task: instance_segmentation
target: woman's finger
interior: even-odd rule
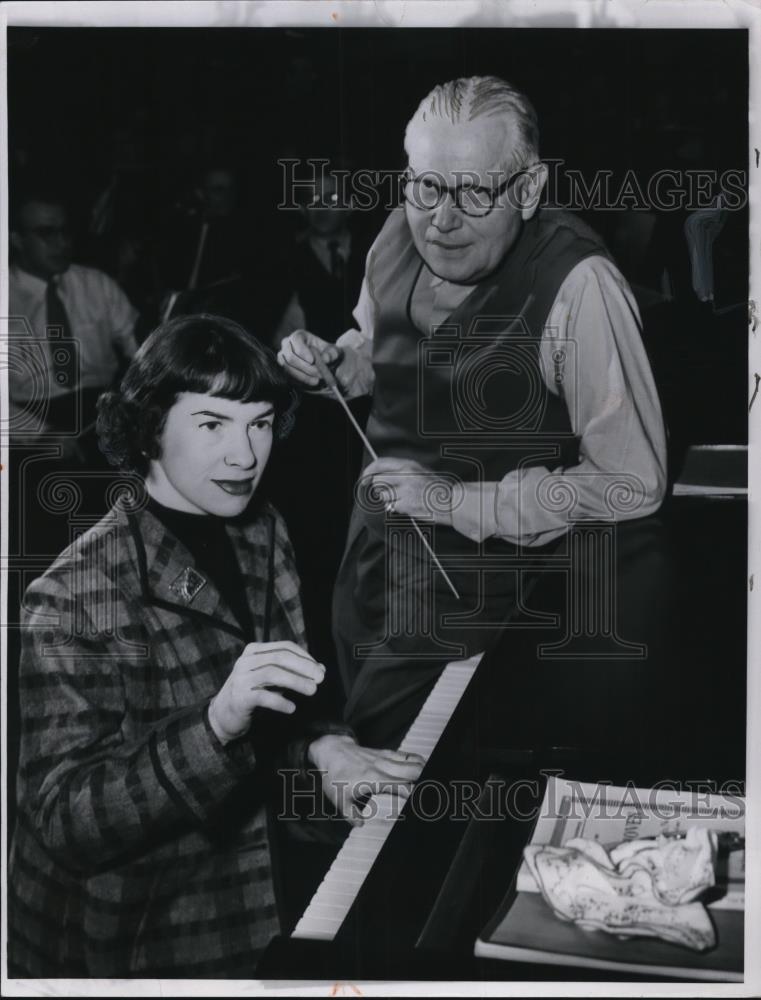
[[[360,815],[360,811],[355,804],[348,783],[343,782],[335,783],[331,781],[324,782],[323,788],[329,799],[343,818],[347,820],[352,826],[361,826],[364,822]]]
[[[391,749],[377,750],[373,749],[369,751],[375,759],[380,759],[403,763],[408,762],[410,763],[425,764],[425,758],[416,753],[398,750],[389,750]]]
[[[284,714],[292,714],[296,709],[295,704],[280,694],[276,692],[265,689],[257,689],[253,700],[256,707],[266,708]]]
[[[316,681],[278,666],[270,664],[258,670],[251,672],[250,677],[252,681],[251,688],[255,690],[261,688],[284,688],[310,697],[317,692],[318,685]]]
[[[243,654],[260,651],[264,652],[271,651],[276,651],[284,649],[292,652],[297,656],[310,660],[314,659],[305,648],[290,640],[282,640],[263,642],[255,642],[249,643],[244,647]]]
[[[288,649],[259,650],[251,653],[244,652],[240,658],[246,670],[253,673],[269,667],[276,667],[284,669],[297,676],[305,678],[319,684],[324,679],[326,671],[324,665],[307,656],[299,655]]]

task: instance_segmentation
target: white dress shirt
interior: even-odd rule
[[[114,280],[98,270],[73,263],[56,281],[58,295],[65,307],[71,329],[71,337],[79,344],[79,388],[107,388],[117,373],[121,359],[130,359],[137,349],[134,328],[138,314]],[[46,282],[15,265],[9,271],[9,396],[12,412],[35,399],[43,382],[30,377],[29,363],[39,372],[44,368],[47,375],[46,391],[51,398],[64,393],[52,377],[52,358],[46,331],[47,323]]]
[[[640,333],[641,320],[631,289],[617,268],[603,256],[590,256],[573,267],[561,286],[549,314],[540,346],[542,376],[550,392],[564,396],[574,434],[581,440],[579,465],[551,470],[537,466],[509,472],[500,482],[465,483],[463,500],[453,510],[453,527],[476,542],[493,535],[521,545],[543,545],[567,531],[569,520],[643,517],[658,510],[666,489],[666,443],[660,403]],[[349,397],[370,393],[373,387],[372,346],[376,310],[365,281],[354,314],[358,327],[345,332],[336,343],[347,350],[341,373]],[[469,295],[473,288],[442,281],[424,267],[423,271],[434,292],[427,291],[428,313],[435,326]],[[420,281],[412,300],[412,316],[419,322],[417,303]],[[571,504],[554,502],[563,495],[575,498]],[[566,357],[557,361],[560,344]]]

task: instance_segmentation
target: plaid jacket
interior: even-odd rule
[[[212,584],[195,568],[188,552],[149,510],[126,511],[118,506],[70,547],[25,593],[20,686],[22,717],[18,818],[8,876],[9,973],[13,976],[54,977],[186,976],[251,977],[259,954],[278,930],[263,783],[252,740],[221,745],[208,724],[207,709],[246,643],[242,632]],[[296,571],[285,526],[269,505],[252,524],[227,527],[240,564],[259,639],[269,613],[269,638],[305,642]]]

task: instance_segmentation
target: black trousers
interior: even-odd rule
[[[353,516],[349,540],[334,590],[333,617],[334,640],[347,699],[345,718],[365,746],[397,747],[447,663],[490,649],[519,607],[529,582],[519,571],[515,560],[518,548],[497,539],[480,546],[448,529],[429,531],[435,550],[460,596],[456,598],[422,546],[409,518],[378,513],[374,516],[357,510]]]

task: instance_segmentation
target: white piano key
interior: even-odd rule
[[[353,877],[356,875],[362,875],[366,874],[367,868],[366,859],[357,859],[346,857],[342,857],[341,864],[336,867],[332,866],[328,871],[333,873],[338,872],[346,873],[347,877]]]
[[[380,845],[371,849],[364,848],[364,845],[353,845],[346,850],[345,858],[353,859],[359,862],[364,862],[368,860],[372,862],[380,852]]]
[[[318,893],[323,890],[327,892],[334,883],[346,888],[346,891],[355,892],[366,876],[366,871],[358,872],[353,872],[345,868],[328,873],[318,889]]]
[[[373,796],[374,810],[371,822],[381,821],[385,817],[389,816],[395,818],[398,816],[399,809],[396,796],[387,793],[384,793]]]
[[[421,720],[409,731],[412,733],[420,733],[426,731],[434,732],[437,734],[441,734],[441,728],[440,724],[432,720],[426,720]]]
[[[368,841],[379,840],[385,840],[388,835],[382,824],[378,824],[374,823],[370,820],[366,819],[363,826],[361,827],[363,838]],[[382,822],[386,823],[387,819]]]
[[[348,861],[354,860],[361,863],[368,857],[376,856],[381,850],[385,840],[362,841],[358,841],[347,842],[342,849],[340,856],[343,860]]]
[[[433,744],[437,743],[441,733],[436,729],[423,727],[413,735],[413,738],[417,740],[428,740]]]
[[[344,843],[344,847],[354,843],[373,843],[385,838],[389,822],[386,813],[381,814],[372,799],[365,805],[365,814],[363,824],[355,828]]]
[[[427,740],[433,743],[437,742],[441,735],[440,727],[426,731],[423,729],[412,731],[406,737],[404,742],[411,740]]]
[[[346,851],[347,856],[355,856],[358,850],[364,855],[370,851],[377,853],[380,851],[388,836],[388,832],[378,830],[370,836],[358,837],[351,841],[347,841],[342,850]],[[386,824],[392,827],[394,822],[385,819]]]
[[[338,891],[335,885],[331,884],[326,888],[325,893],[320,897],[326,905],[345,907],[347,903],[351,904],[356,896],[356,888],[354,887],[345,891]]]
[[[419,739],[414,739],[409,741],[405,741],[401,746],[402,752],[412,753],[416,753],[427,758],[436,745],[435,741]]]
[[[308,911],[308,915],[312,918],[322,918],[326,920],[342,919],[346,912],[345,905],[338,905],[320,902],[310,904]]]
[[[357,877],[357,872],[361,872],[362,865],[353,861],[346,857],[342,853],[333,862],[325,875],[325,879],[329,878],[337,878],[341,872],[347,881],[354,881]]]
[[[294,938],[304,938],[316,940],[331,940],[335,937],[336,931],[332,923],[325,923],[317,921],[307,921],[301,920],[290,936]]]
[[[435,691],[430,705],[435,708],[445,704],[451,696],[453,692],[461,691],[468,682],[468,678],[460,677],[455,678],[450,678],[446,684],[442,688]]]
[[[327,893],[334,892],[343,895],[354,895],[356,892],[357,882],[350,879],[342,877],[342,873],[336,873],[335,878],[331,878],[326,886],[325,890]]]

